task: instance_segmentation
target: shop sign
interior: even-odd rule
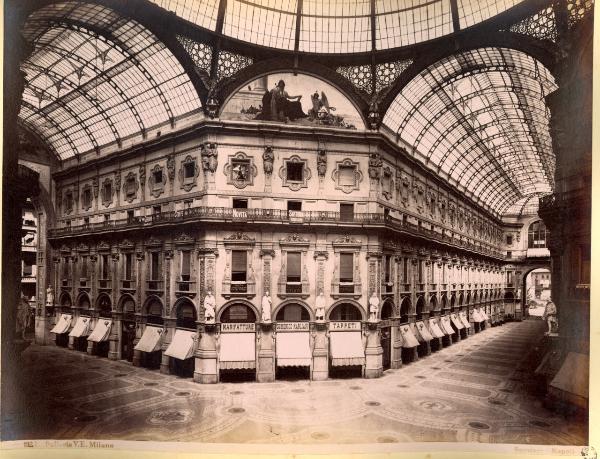
[[[276,331],[279,332],[307,331],[309,331],[309,322],[276,322]]]
[[[330,322],[329,325],[329,330],[332,331],[355,331],[353,330],[360,331],[361,329],[361,322],[347,322],[343,321],[345,322]]]
[[[221,332],[225,333],[244,332],[255,332],[255,323],[221,323]]]

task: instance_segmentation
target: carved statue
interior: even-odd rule
[[[327,154],[326,150],[320,149],[322,150],[318,150],[317,157],[317,168],[318,174],[320,177],[324,177],[326,173],[327,167]]]
[[[54,294],[53,289],[51,285],[48,285],[48,287],[46,291],[46,305],[49,306],[53,306],[54,304]]]
[[[21,334],[21,338],[25,340],[25,333],[30,321],[30,307],[28,302],[25,296],[22,294],[19,303],[17,312],[17,316],[16,331]]]
[[[264,173],[268,175],[272,174],[273,170],[274,155],[272,147],[268,146],[264,148],[263,159],[263,165]]]
[[[208,290],[203,303],[205,316],[205,323],[215,323],[215,311],[216,301],[214,296],[210,290]]]
[[[373,180],[379,180],[381,173],[381,168],[383,164],[379,153],[374,152],[369,155],[369,165],[368,169],[369,177]]]
[[[120,192],[121,186],[121,175],[120,171],[116,173],[115,180],[115,190],[118,194]]]
[[[264,294],[262,298],[261,304],[262,316],[262,321],[265,323],[270,323],[271,321],[271,310],[272,300],[269,294],[269,293],[268,289]]]
[[[376,321],[377,319],[377,313],[378,315],[380,301],[375,292],[374,291],[369,299],[369,315],[370,313],[369,321]]]
[[[203,169],[205,172],[208,171],[212,173],[216,171],[218,166],[217,149],[217,144],[208,142],[202,145],[201,154]]]
[[[145,167],[144,165],[140,165],[139,168],[139,175],[140,185],[143,187],[145,185],[146,173]]]
[[[93,194],[94,198],[98,198],[99,190],[99,180],[97,176],[93,178],[92,182],[93,190]]]
[[[318,295],[316,299],[316,307],[315,316],[317,321],[322,321],[324,320],[325,310],[326,300],[322,290],[320,290]]]
[[[167,160],[167,164],[168,176],[170,181],[173,182],[173,181],[175,177],[175,160],[173,155],[170,155]]]
[[[544,321],[546,321],[548,325],[548,331],[544,334],[548,335],[557,331],[558,324],[556,316],[557,316],[557,312],[555,304],[550,299],[547,303],[542,317]]]

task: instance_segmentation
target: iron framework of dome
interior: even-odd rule
[[[19,120],[21,126],[39,136],[61,160],[109,153],[146,140],[150,130],[176,130],[180,120],[194,116],[218,117],[224,102],[246,83],[266,73],[289,71],[312,74],[338,87],[361,112],[367,129],[377,130],[492,213],[500,215],[515,202],[553,191],[554,159],[548,128],[549,117],[545,99],[556,88],[554,62],[558,52],[559,32],[565,33],[593,11],[593,0],[483,0],[329,0],[131,0],[127,2],[100,0],[95,2],[51,1],[32,6],[22,33],[35,49],[22,66],[27,78]]]

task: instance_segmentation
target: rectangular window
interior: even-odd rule
[[[423,260],[418,260],[418,281],[419,283],[423,283]]]
[[[232,207],[235,209],[247,209],[248,207],[248,200],[246,199],[242,199],[234,198],[232,201]]]
[[[506,281],[507,287],[512,287],[513,285],[513,272],[511,271],[507,271],[506,274]]]
[[[343,221],[353,221],[354,219],[354,206],[355,205],[351,204],[340,203],[340,220]]]
[[[340,282],[344,282],[353,283],[354,258],[354,253],[340,253]]]
[[[87,257],[88,256],[83,256],[81,257],[80,268],[80,277],[83,278],[87,278],[88,274]]]
[[[134,218],[134,211],[132,210],[128,210],[127,213],[127,217],[128,221],[132,221]]]
[[[511,235],[507,235],[506,238],[506,244],[509,245],[509,246],[513,244],[513,236]]]
[[[153,214],[160,214],[161,212],[161,206],[159,205],[157,205],[152,207],[153,211]]]
[[[195,176],[195,162],[189,162],[184,164],[184,178],[187,179],[193,179]]]
[[[84,217],[84,225],[89,225],[90,221],[89,217]]]
[[[69,257],[65,257],[64,259],[63,257],[62,272],[62,278],[64,279],[68,279],[69,275]]]
[[[301,252],[287,252],[287,282],[301,282]]]
[[[301,211],[302,209],[302,202],[300,201],[287,201],[287,210],[290,211]]]
[[[233,250],[232,253],[232,281],[241,282],[246,282],[247,278],[247,251],[237,251]]]
[[[89,188],[85,188],[87,189],[83,190],[83,194],[82,198],[83,208],[87,208],[91,207],[91,203],[92,199],[91,191]]]
[[[181,252],[181,280],[184,281],[189,281],[190,279],[190,266],[191,262],[190,251],[186,250]]]
[[[157,170],[153,172],[154,184],[160,186],[162,183],[163,179],[162,170]]]
[[[403,282],[405,283],[409,283],[408,276],[408,260],[407,258],[403,258]]]
[[[109,222],[110,220],[110,214],[104,214],[104,220],[105,222]]]
[[[287,176],[287,181],[303,182],[303,175],[304,163],[286,162]]]
[[[33,274],[33,265],[26,263],[28,262],[23,262],[23,270],[22,276],[25,277],[31,277]]]
[[[150,278],[155,281],[160,280],[160,262],[159,255],[161,255],[157,252],[151,252],[150,256],[151,260],[151,267]]]
[[[350,166],[346,166],[340,165],[338,169],[338,182],[339,186],[356,186],[356,180],[355,176],[356,166],[352,165]]]
[[[112,198],[112,184],[110,183],[105,183],[103,189],[103,200],[106,202],[110,202]]]
[[[101,279],[105,280],[110,278],[109,267],[109,256],[108,254],[105,254],[101,255]]]
[[[387,255],[384,258],[384,279],[385,283],[389,283],[391,279],[391,256]]]
[[[506,256],[506,258],[510,258],[508,259],[512,258],[512,251],[507,251]]]
[[[132,278],[132,261],[133,255],[130,253],[126,253],[124,259],[124,279],[127,280],[131,280]]]

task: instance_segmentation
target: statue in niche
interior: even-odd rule
[[[320,177],[324,177],[326,173],[327,167],[327,154],[325,150],[321,149],[322,150],[318,150],[317,157],[317,168],[318,174]]]
[[[204,300],[203,307],[204,305],[205,323],[210,324],[215,323],[215,311],[216,301],[214,296],[211,290],[208,290]]]
[[[217,144],[208,142],[201,146],[201,154],[203,170],[206,172],[208,171],[214,173],[218,167],[217,148]]]
[[[369,160],[368,164],[369,164],[368,170],[369,176],[372,180],[379,180],[381,175],[381,169],[383,162],[381,158],[379,153],[375,152],[369,155]]]
[[[25,333],[30,323],[30,307],[26,297],[22,293],[21,296],[18,307],[17,312],[17,318],[16,329],[17,333],[21,335],[21,339],[25,340]]]
[[[369,320],[370,322],[374,322],[377,321],[377,313],[378,315],[380,301],[375,292],[374,291],[369,299],[369,315],[370,313]]]
[[[173,182],[173,181],[175,177],[175,160],[173,155],[170,155],[167,160],[167,164],[168,176],[170,181]]]
[[[315,317],[317,321],[324,321],[325,310],[326,300],[324,295],[323,290],[320,290],[318,295],[316,299],[316,306]]]
[[[557,318],[557,310],[554,302],[550,299],[547,303],[542,317],[544,321],[547,321],[548,329],[545,335],[549,335],[557,332],[558,325]]]
[[[262,322],[266,323],[270,323],[271,321],[271,312],[272,300],[270,296],[268,289],[264,294],[262,298],[261,305],[262,318]]]
[[[140,165],[139,168],[139,173],[140,185],[143,187],[145,184],[146,172],[145,167],[144,165]]]
[[[271,175],[273,171],[274,156],[273,149],[272,147],[268,146],[264,149],[263,157],[262,155],[263,161],[263,165],[264,173],[267,175]]]
[[[53,289],[51,285],[48,285],[48,287],[46,291],[46,306],[53,306],[54,304],[54,294]]]

